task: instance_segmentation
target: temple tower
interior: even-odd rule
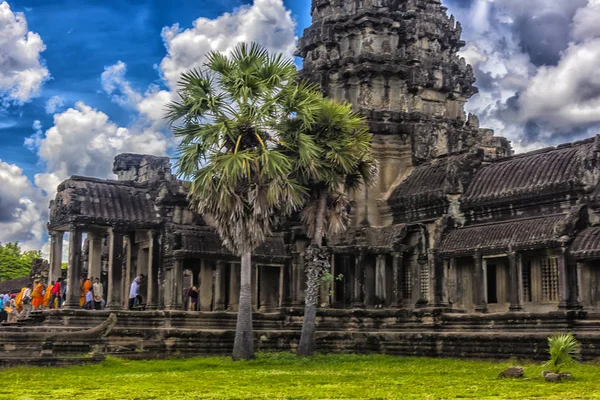
[[[297,54],[304,59],[303,76],[319,84],[326,95],[350,103],[367,118],[371,131],[374,135],[374,152],[380,164],[380,174],[377,184],[366,193],[356,193],[355,224],[367,222],[375,227],[392,223],[386,215],[385,200],[393,188],[418,165],[439,156],[460,152],[476,146],[482,147],[489,159],[510,154],[510,147],[506,139],[493,137],[492,131],[480,129],[476,116],[465,115],[464,106],[468,99],[477,93],[472,68],[457,53],[465,43],[461,39],[461,26],[446,11],[440,0],[312,0],[312,25],[304,31]]]

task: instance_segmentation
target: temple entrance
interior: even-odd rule
[[[578,263],[577,269],[578,271],[578,280],[580,288],[581,305],[586,308],[600,308],[600,266],[598,261],[594,262]]]
[[[333,270],[334,279],[333,286],[333,302],[332,306],[338,308],[351,308],[353,301],[354,280],[355,268],[354,261],[355,263],[355,257],[347,255],[335,255],[335,264]]]
[[[257,267],[259,275],[258,276],[260,305],[259,312],[271,312],[276,310],[280,305],[280,285],[281,267],[279,266],[261,265]]]
[[[457,258],[455,261],[450,263],[450,272],[448,277],[449,281],[450,291],[449,296],[455,307],[469,312],[473,312],[475,308],[473,295],[474,291],[474,281],[473,277],[474,273],[474,261],[472,257],[466,258]]]
[[[498,257],[496,258],[489,258],[485,260],[485,274],[486,282],[485,286],[486,292],[486,300],[489,312],[506,312],[509,308],[509,298],[508,293],[509,289],[508,270],[508,258],[504,257]]]

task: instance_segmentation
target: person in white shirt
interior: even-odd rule
[[[139,293],[139,287],[144,277],[144,275],[140,273],[140,276],[136,277],[132,283],[130,288],[129,299],[129,307],[128,305],[129,310],[132,310],[136,303],[141,303],[141,297]]]
[[[100,284],[99,278],[95,278],[95,281],[92,288],[93,295],[94,309],[97,310],[101,310],[102,308],[103,292],[103,286],[101,282]]]

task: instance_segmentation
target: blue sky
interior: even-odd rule
[[[162,1],[0,0],[0,242],[19,240],[26,248],[47,250],[46,222],[49,202],[60,182],[72,174],[110,178],[113,157],[121,151],[171,155],[175,144],[162,119],[162,108],[173,96],[175,83],[181,71],[201,66],[208,50],[226,51],[240,41],[257,41],[271,51],[293,55],[297,38],[310,23],[310,0],[206,0],[172,2]],[[460,53],[473,67],[480,92],[469,101],[465,109],[480,116],[481,126],[494,129],[497,135],[508,137],[517,151],[525,151],[596,135],[600,123],[600,0],[442,0],[462,26],[466,46]]]

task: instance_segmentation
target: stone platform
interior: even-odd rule
[[[547,358],[547,337],[558,332],[574,332],[582,344],[582,355],[585,360],[600,358],[600,314],[577,311],[536,314],[527,313],[475,314],[446,313],[437,309],[409,310],[340,310],[328,309],[319,311],[317,322],[317,336],[318,350],[322,352],[377,353],[407,356],[454,357],[489,359],[505,359],[512,358],[542,360]],[[107,354],[132,359],[151,359],[213,355],[229,355],[232,349],[236,320],[236,313],[219,312],[145,311],[141,312],[113,311],[60,310],[44,312],[32,324],[0,328],[0,366],[22,364],[61,365],[102,360]],[[302,320],[302,310],[291,308],[274,313],[254,313],[254,327],[257,350],[293,351],[299,342]]]

